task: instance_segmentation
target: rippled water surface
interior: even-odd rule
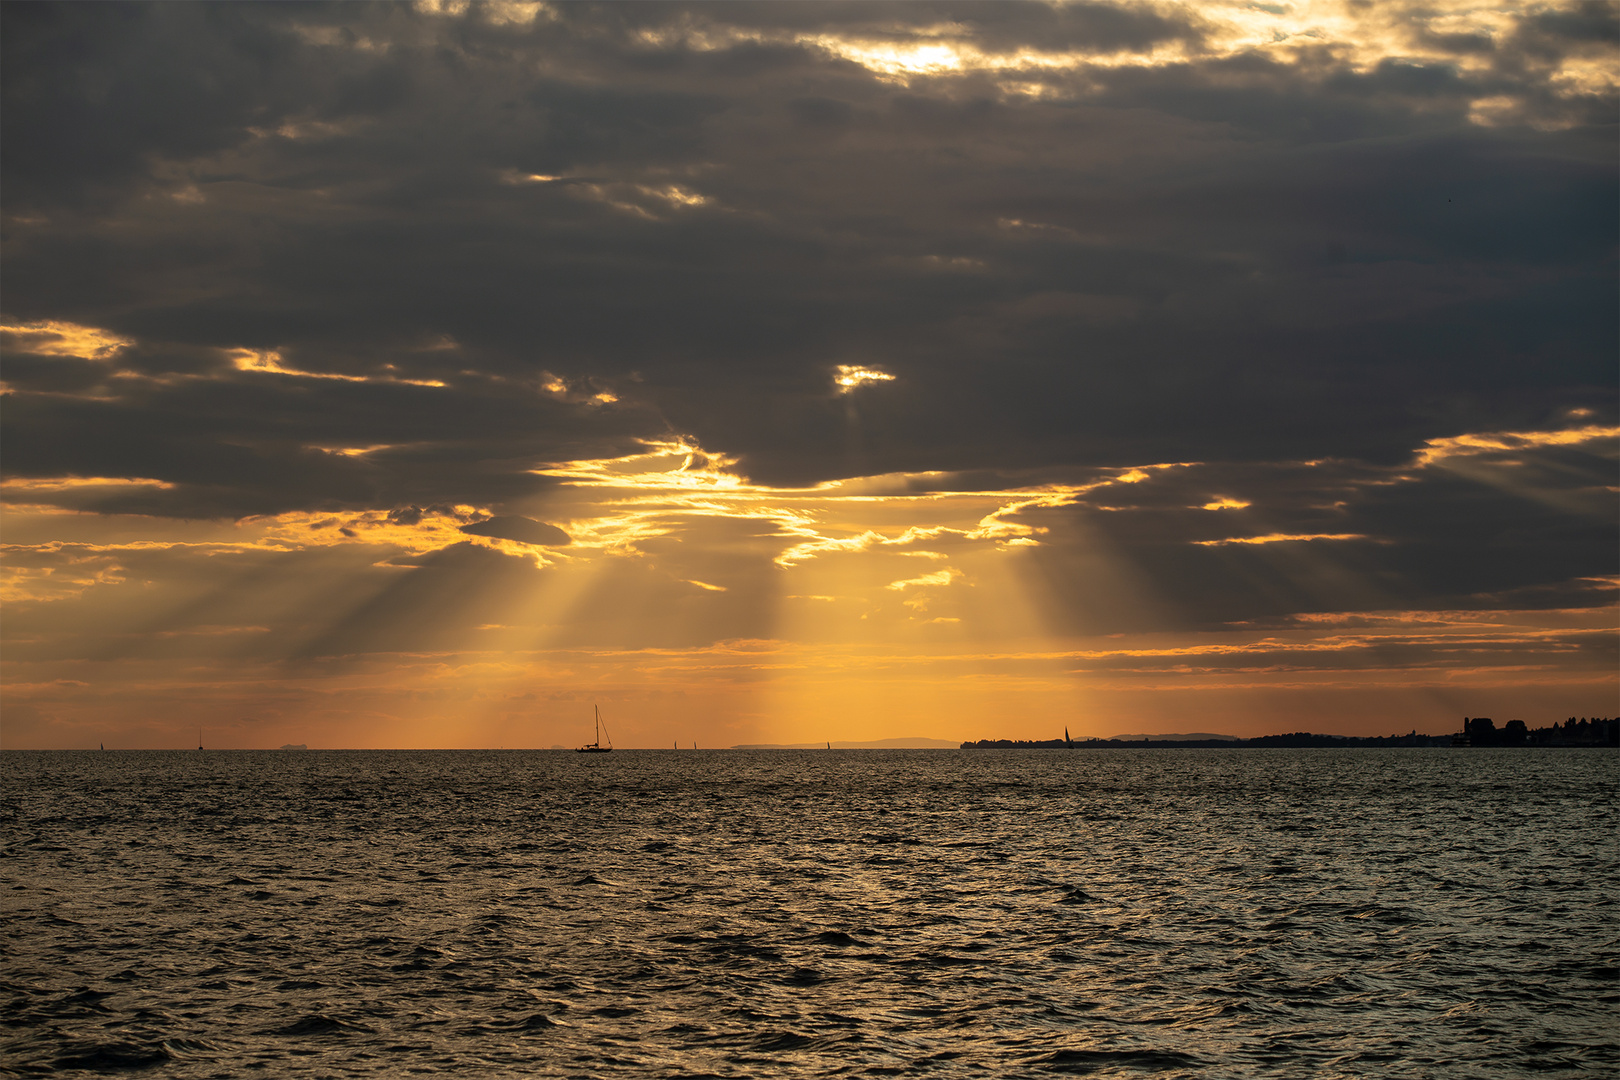
[[[3,768],[3,1066],[11,1072],[137,1069],[178,1077],[436,1072],[519,1076],[1092,1075],[1497,1077],[1620,1073],[1614,750],[1317,750],[672,752],[5,752]]]

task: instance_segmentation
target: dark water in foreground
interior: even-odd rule
[[[3,1064],[13,1074],[62,1069],[134,1070],[174,1077],[460,1072],[488,1076],[1293,1076],[1504,1077],[1620,1073],[1616,804],[1620,755],[1610,750],[1323,750],[618,752],[593,758],[558,752],[97,752],[0,754]]]

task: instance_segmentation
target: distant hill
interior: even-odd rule
[[[1184,733],[1182,734],[1122,734],[1109,737],[1112,739],[1122,741],[1180,741],[1213,740],[1244,741],[1239,737],[1224,734],[1202,733]]]
[[[863,742],[833,741],[830,746],[834,749],[956,749],[961,745],[956,741],[913,737],[909,738],[895,738]],[[740,744],[730,748],[750,750],[762,749],[826,749],[828,744],[824,742],[789,744]]]

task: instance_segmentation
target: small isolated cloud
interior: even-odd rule
[[[1366,540],[1366,535],[1355,533],[1335,533],[1295,534],[1274,533],[1259,536],[1239,537],[1192,541],[1200,546],[1261,545],[1279,543],[1316,541],[1320,540],[1339,541]]]
[[[465,534],[500,539],[541,546],[562,546],[570,543],[571,539],[566,532],[556,526],[525,517],[515,516],[494,516],[483,521],[461,526],[460,531]]]
[[[835,383],[840,394],[847,394],[864,385],[871,383],[893,381],[896,376],[876,368],[862,366],[840,365],[835,370]]]
[[[902,591],[909,587],[948,586],[955,580],[963,576],[962,571],[949,567],[940,571],[909,579],[895,581],[888,584],[885,588],[892,591]]]

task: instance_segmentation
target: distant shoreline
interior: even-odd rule
[[[710,750],[773,751],[959,749],[1163,749],[1414,747],[1459,747],[1620,748],[1620,718],[1569,718],[1566,722],[1529,730],[1522,721],[1511,720],[1500,730],[1489,717],[1465,718],[1462,730],[1454,734],[1432,735],[1347,736],[1298,732],[1245,738],[1203,732],[1099,738],[1028,740],[988,739],[958,743],[942,739],[907,737],[861,742],[842,741],[790,744],[744,744],[706,748]],[[506,747],[417,748],[331,747],[320,750],[346,752],[462,752],[483,753],[506,751]],[[288,744],[279,748],[215,747],[213,752],[315,752],[305,744]],[[0,747],[0,753],[107,752],[104,744],[98,751],[87,748],[32,748]],[[192,756],[208,752],[187,747],[113,748],[117,750],[176,753]],[[544,751],[545,747],[511,747],[512,752]],[[620,748],[662,753],[670,747]],[[568,748],[553,744],[551,752],[568,752]]]
[[[1464,730],[1456,734],[1436,735],[1344,736],[1300,732],[1244,738],[1225,736],[1115,739],[983,740],[962,742],[960,749],[1249,748],[1380,747],[1482,747],[1499,746],[1595,748],[1620,746],[1620,719],[1598,718],[1532,730],[1515,721],[1498,731],[1489,719],[1465,720]]]
[[[1417,735],[1379,737],[1361,737],[1295,733],[1251,738],[1225,737],[1198,739],[1098,739],[1094,738],[1066,740],[980,740],[961,743],[960,749],[1100,749],[1187,748],[1294,748],[1365,746],[1452,746],[1452,737],[1448,735],[1437,736]]]

